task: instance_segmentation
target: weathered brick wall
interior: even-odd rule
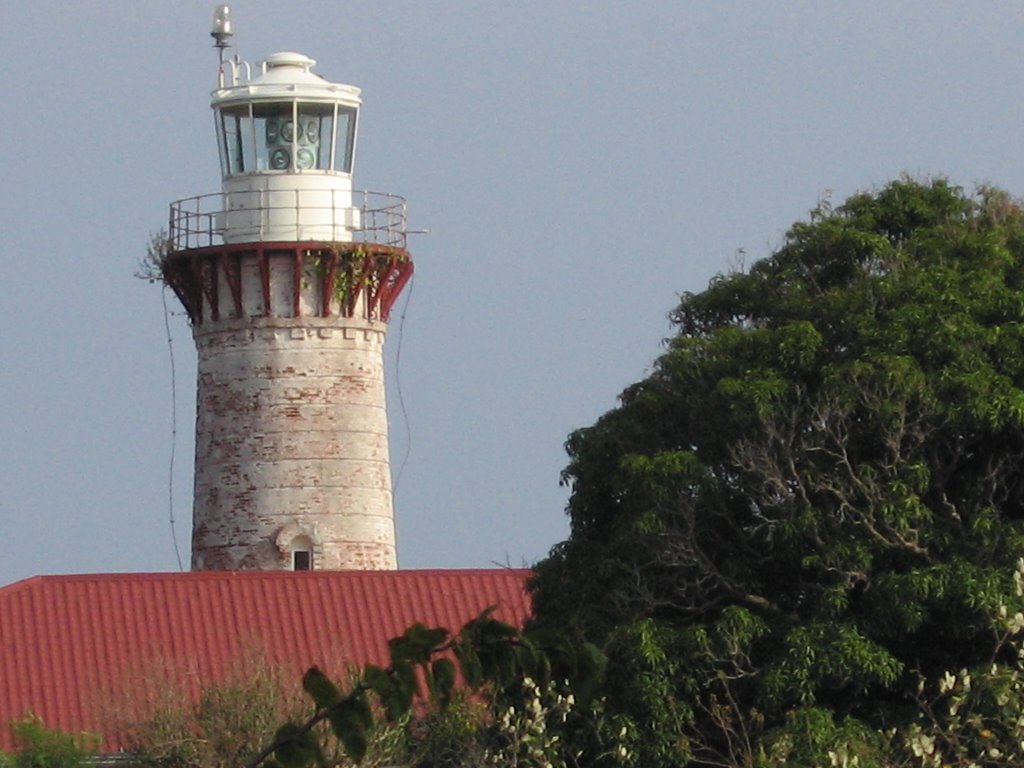
[[[397,568],[389,460],[383,365],[385,324],[368,318],[361,303],[354,317],[318,317],[317,275],[310,269],[302,277],[300,315],[293,315],[294,272],[289,262],[269,263],[271,314],[264,317],[262,278],[256,263],[242,265],[242,289],[244,313],[255,316],[199,323],[192,328],[198,352],[198,376],[192,569],[290,569],[293,545],[313,550],[314,569],[390,569]]]

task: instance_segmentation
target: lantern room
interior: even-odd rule
[[[269,55],[253,78],[245,62],[227,61],[221,65],[218,89],[212,95],[224,198],[222,218],[218,223],[225,242],[282,241],[349,241],[360,226],[359,211],[352,203],[352,178],[361,90],[353,86],[329,82],[312,71],[315,61],[299,53],[285,52]]]
[[[329,83],[310,71],[315,61],[301,54],[288,52],[270,55],[262,64],[262,74],[249,82],[220,88],[214,94],[212,105],[215,111],[219,151],[224,179],[242,174],[318,171],[351,174],[354,151],[356,122],[360,90],[352,86]],[[236,64],[229,62],[225,66],[237,80]]]

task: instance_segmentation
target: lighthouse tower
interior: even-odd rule
[[[222,191],[172,202],[163,275],[188,313],[198,356],[195,473],[192,549],[192,570],[281,569],[390,569],[397,568],[383,368],[383,349],[389,311],[414,268],[406,249],[405,202],[399,197],[352,190],[360,89],[329,81],[314,72],[315,61],[295,52],[274,53],[254,69],[237,60],[222,62],[212,101],[222,176]],[[226,6],[215,14],[214,36],[222,50],[230,31]]]

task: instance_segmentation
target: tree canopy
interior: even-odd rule
[[[789,230],[779,249],[749,269],[719,276],[701,293],[683,295],[671,318],[677,330],[650,376],[624,391],[619,406],[568,439],[571,536],[540,564],[532,584],[538,625],[563,626],[604,645],[608,658],[608,706],[628,719],[640,765],[768,765],[781,754],[790,765],[840,764],[836,745],[864,744],[863,766],[890,728],[917,728],[925,711],[926,681],[946,680],[943,697],[957,687],[944,676],[1015,661],[1013,617],[1021,605],[1019,559],[1024,553],[1024,231],[1024,211],[1007,193],[985,187],[972,196],[946,181],[900,180],[834,207],[823,204]]]

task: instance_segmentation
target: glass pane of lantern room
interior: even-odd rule
[[[253,112],[255,143],[255,166],[257,170],[264,171],[268,170],[287,171],[293,167],[292,156],[294,133],[294,102],[258,104],[253,104]]]
[[[356,116],[356,109],[338,106],[338,123],[334,154],[334,169],[346,173],[351,173],[355,138]]]
[[[296,166],[299,170],[314,169],[326,170],[330,168],[330,146],[333,129],[333,114],[334,108],[332,104],[299,103],[298,108],[298,119],[296,159]]]
[[[251,108],[246,108],[246,112],[242,116],[240,121],[242,142],[244,170],[246,172],[251,172],[255,167],[254,143],[253,120],[251,114]]]
[[[245,172],[251,165],[246,163],[245,154],[243,150],[245,132],[249,128],[248,107],[237,107],[221,110],[221,117],[220,143],[219,150],[222,161],[222,169],[226,175],[233,175]]]
[[[227,146],[225,138],[223,116],[218,110],[215,114],[215,125],[217,140],[218,153],[220,160],[222,177],[226,177],[230,174],[228,166],[228,157]]]

